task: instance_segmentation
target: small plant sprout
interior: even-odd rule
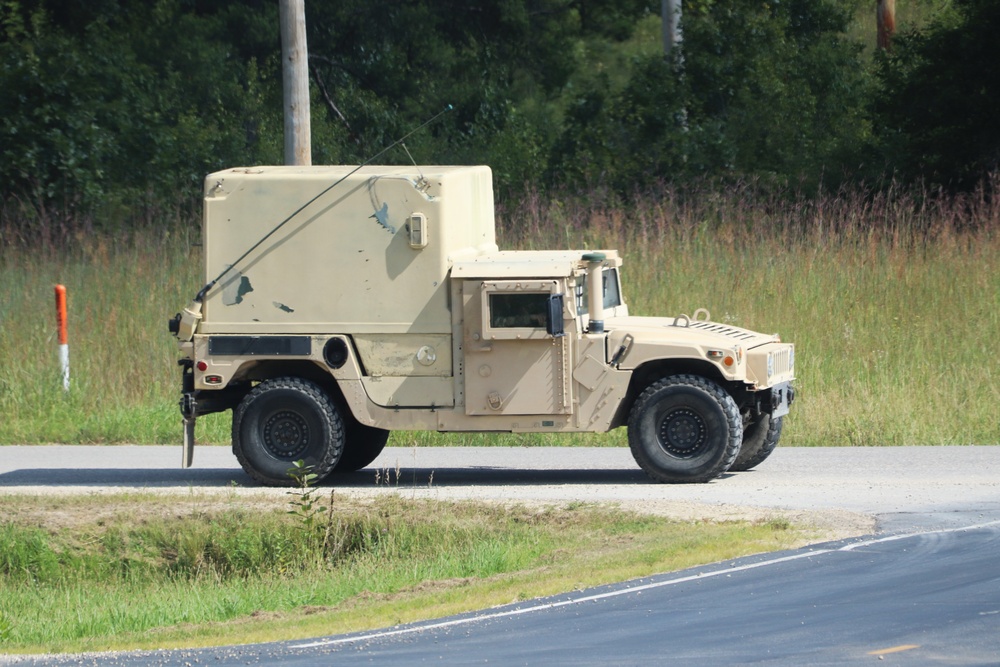
[[[322,506],[316,485],[320,477],[314,472],[311,466],[305,464],[303,460],[293,461],[293,467],[288,470],[288,475],[296,482],[296,488],[286,493],[292,497],[288,500],[290,508],[287,513],[299,519],[301,529],[308,540],[315,542],[320,560],[328,560],[342,549],[345,539],[342,535],[337,549],[332,549],[335,523],[334,516],[334,489],[330,490],[329,502],[327,506]]]
[[[310,465],[306,465],[303,460],[296,460],[286,474],[295,481],[296,487],[286,493],[291,497],[288,502],[290,508],[287,513],[299,519],[301,529],[310,536],[318,536],[318,531],[323,514],[326,508],[321,505],[317,493],[316,484],[319,478]]]

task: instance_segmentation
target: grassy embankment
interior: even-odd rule
[[[501,248],[617,247],[626,256],[625,290],[632,314],[671,315],[707,307],[716,320],[780,334],[797,345],[798,400],[784,430],[784,445],[996,444],[1000,439],[994,411],[1000,399],[998,372],[991,361],[1000,315],[1000,205],[976,196],[953,200],[901,194],[840,193],[809,201],[757,200],[745,189],[661,194],[611,206],[530,199],[499,213]],[[182,307],[200,287],[198,232],[179,232],[175,223],[114,238],[77,234],[68,245],[25,248],[7,245],[0,255],[0,443],[179,443],[179,378],[173,341],[166,331],[166,319]],[[624,432],[590,436],[448,436],[397,432],[389,444],[625,444]],[[69,289],[72,389],[65,395],[59,381],[52,288],[60,282]],[[228,441],[227,413],[199,420],[199,440],[220,443]]]
[[[369,503],[334,500],[334,512],[319,511],[313,530],[306,530],[302,519],[288,515],[280,495],[267,498],[188,496],[177,498],[132,495],[46,498],[6,497],[0,527],[0,653],[102,650],[128,648],[188,647],[306,637],[380,627],[476,609],[781,548],[808,541],[810,536],[780,520],[758,523],[682,523],[582,505],[543,509],[423,502],[390,495]]]

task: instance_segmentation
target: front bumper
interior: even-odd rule
[[[768,391],[770,393],[769,410],[772,419],[776,419],[784,416],[788,414],[792,403],[795,397],[795,390],[790,381],[772,386]]]

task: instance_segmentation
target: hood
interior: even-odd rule
[[[637,317],[631,316],[610,318],[605,321],[605,328],[613,339],[621,339],[626,334],[630,334],[639,342],[667,342],[683,344],[718,346],[728,348],[739,345],[746,350],[781,340],[777,334],[765,334],[725,324],[704,320],[694,320],[682,315],[677,317]]]

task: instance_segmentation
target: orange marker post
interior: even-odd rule
[[[63,387],[65,391],[69,391],[69,362],[68,339],[67,312],[66,287],[62,285],[56,285],[55,290],[56,308],[58,332],[59,352],[59,357],[63,379]]]

